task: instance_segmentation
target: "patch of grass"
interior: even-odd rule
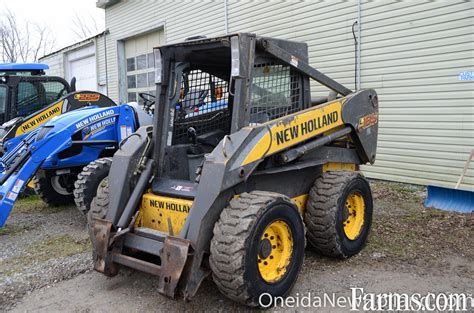
[[[0,236],[7,235],[15,235],[21,233],[26,230],[28,230],[28,227],[24,226],[14,225],[7,225],[9,224],[5,225],[1,228],[0,229]]]
[[[403,209],[402,214],[396,215],[378,214],[374,215],[372,230],[367,248],[368,253],[379,253],[391,261],[412,264],[421,264],[426,261],[450,256],[454,254],[463,255],[469,258],[474,258],[474,218],[474,214],[467,214],[448,212],[432,209],[426,209],[420,205]]]
[[[399,205],[404,202],[408,202],[412,203],[417,202],[422,202],[425,192],[426,188],[422,186],[412,185],[408,184],[391,182],[376,180],[372,180],[370,182],[374,198],[375,199],[386,201],[393,202]]]
[[[52,207],[45,203],[38,195],[32,195],[27,197],[19,199],[15,204],[13,208],[12,213],[34,214],[35,213],[51,214],[60,212],[67,208],[67,206]]]
[[[74,255],[82,253],[90,249],[90,241],[87,239],[78,240],[69,235],[62,235],[58,236],[52,237],[42,241],[33,243],[26,248],[24,254],[6,259],[0,261],[0,272],[7,274],[22,271],[34,263],[45,262],[51,259],[55,259]]]

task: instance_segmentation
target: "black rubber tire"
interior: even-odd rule
[[[63,194],[58,192],[53,186],[52,180],[55,176],[56,170],[43,170],[39,169],[33,179],[33,183],[34,189],[37,195],[39,195],[41,199],[49,205],[54,206],[69,205],[74,203],[74,194],[73,196],[74,181],[77,174],[73,173],[67,174],[62,175],[68,175],[66,180],[67,182],[64,187],[68,190],[69,194]]]
[[[104,219],[107,213],[109,205],[109,191],[108,178],[104,178],[100,183],[97,189],[96,197],[94,197],[88,212],[88,218],[89,222],[92,218]]]
[[[226,296],[236,301],[249,306],[259,306],[258,298],[261,294],[267,293],[273,296],[284,296],[289,293],[296,281],[304,259],[305,239],[305,231],[303,222],[296,206],[290,199],[283,195],[271,192],[253,191],[249,193],[244,193],[230,201],[229,206],[224,209],[214,227],[214,235],[211,241],[210,252],[210,265],[213,275],[213,279],[219,290]],[[293,254],[285,274],[278,282],[268,283],[262,278],[258,269],[257,256],[258,245],[261,237],[267,226],[275,220],[282,220],[287,223],[293,236]]]
[[[359,172],[341,171],[336,171],[332,172],[326,172],[316,179],[315,183],[311,190],[304,218],[307,230],[307,238],[310,245],[313,248],[319,253],[326,256],[340,258],[348,258],[358,253],[365,245],[370,231],[372,218],[373,207],[373,203],[371,191],[369,183]],[[364,220],[361,232],[356,239],[350,240],[346,235],[343,228],[343,215],[347,196],[355,191],[359,192],[364,199],[365,205]]]
[[[85,216],[90,209],[93,198],[96,196],[99,185],[104,179],[108,176],[112,162],[112,158],[102,158],[94,161],[90,163],[84,167],[81,173],[79,173],[76,181],[74,185],[75,186],[74,193],[74,199],[77,207]]]

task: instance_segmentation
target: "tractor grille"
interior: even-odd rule
[[[173,134],[173,144],[185,143],[189,142],[187,130],[192,126],[198,135],[215,130],[221,130],[228,134],[230,125],[229,100],[228,83],[222,79],[200,70],[193,70],[183,73],[183,80],[181,85],[179,101],[176,106]]]
[[[253,76],[251,101],[250,120],[251,123],[261,123],[281,117],[304,109],[302,98],[302,81],[301,77],[296,71],[292,70],[289,66],[271,63],[264,63],[262,64],[255,64],[253,70]]]

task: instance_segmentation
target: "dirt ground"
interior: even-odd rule
[[[247,310],[223,297],[210,280],[205,281],[193,301],[187,302],[181,299],[171,300],[158,294],[156,278],[130,270],[122,270],[118,276],[110,279],[91,270],[90,246],[85,225],[85,220],[74,207],[48,208],[36,196],[20,200],[14,209],[6,225],[0,232],[0,311],[24,312],[29,311],[51,312],[56,311],[89,312],[130,312],[202,310],[220,311]],[[348,260],[341,261],[321,257],[308,249],[303,268],[292,295],[333,293],[337,296],[349,296],[351,287],[363,288],[367,292],[397,292],[412,293],[443,292],[474,293],[474,214],[449,213],[422,207],[425,194],[424,188],[402,184],[372,181],[375,203],[373,226],[367,247],[358,255]],[[326,306],[325,311],[339,311]],[[276,311],[285,311],[283,307]]]

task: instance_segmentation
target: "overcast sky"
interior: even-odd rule
[[[27,20],[33,22],[48,24],[56,37],[56,50],[65,46],[72,44],[77,41],[77,37],[72,30],[73,26],[72,21],[75,17],[76,12],[84,20],[90,22],[93,18],[97,23],[99,31],[104,30],[104,11],[95,7],[96,0],[0,0],[0,12],[4,12],[7,7],[13,11],[19,20]]]

